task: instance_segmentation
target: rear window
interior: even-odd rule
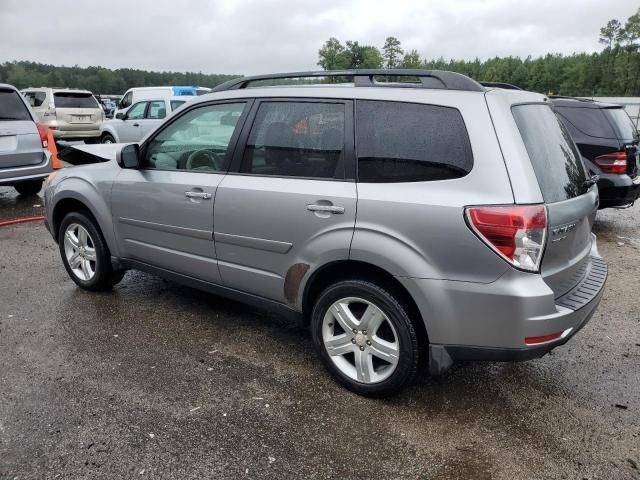
[[[601,138],[616,139],[616,135],[610,123],[604,114],[602,109],[596,108],[555,107],[556,111],[567,121],[580,132],[588,136]]]
[[[604,113],[609,117],[621,140],[630,141],[636,139],[637,135],[636,129],[631,119],[627,113],[623,108],[609,108],[604,110]]]
[[[30,114],[21,98],[19,93],[13,90],[0,89],[0,121],[13,120],[32,120]]]
[[[90,108],[94,109],[99,107],[97,100],[91,94],[81,93],[59,92],[54,94],[54,101],[56,108]]]
[[[40,107],[46,99],[46,94],[47,93],[43,92],[30,91],[22,93],[32,107]]]
[[[535,173],[545,202],[550,203],[566,200],[586,193],[588,188],[585,184],[587,174],[579,152],[566,128],[548,105],[521,105],[512,107],[513,115],[523,140]]]
[[[461,114],[456,108],[438,106],[395,102],[358,100],[356,106],[356,116],[358,171],[358,181],[372,183],[415,182],[454,179],[467,175],[472,170],[473,160],[469,139]]]

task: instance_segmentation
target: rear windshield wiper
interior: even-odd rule
[[[0,115],[0,120],[22,120],[19,118],[11,117],[1,116]]]

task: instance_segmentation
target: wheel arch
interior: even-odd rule
[[[338,281],[355,278],[370,281],[386,289],[395,296],[408,310],[410,317],[416,319],[416,326],[424,340],[428,342],[428,337],[425,322],[415,301],[409,292],[392,274],[380,267],[366,262],[354,260],[342,260],[329,263],[311,272],[302,290],[301,303],[304,322],[309,324],[314,301],[321,292],[329,285]]]
[[[59,229],[63,219],[69,212],[78,211],[87,213],[95,223],[97,228],[100,230],[110,251],[115,255],[115,241],[112,228],[109,228],[109,210],[106,204],[96,191],[92,189],[92,192],[99,200],[97,205],[89,200],[82,192],[80,188],[71,190],[70,189],[60,193],[55,200],[51,215],[51,227],[54,238],[57,243]],[[86,190],[88,185],[84,182],[80,182]]]

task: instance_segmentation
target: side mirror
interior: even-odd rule
[[[140,150],[138,144],[130,144],[125,146],[124,146],[116,156],[117,163],[119,164],[121,168],[135,169],[139,168],[140,164]]]
[[[119,119],[124,120],[124,114],[121,112],[120,112],[116,114],[116,119]]]

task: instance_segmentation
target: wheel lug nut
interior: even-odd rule
[[[361,346],[360,349],[362,352],[364,350],[364,346]]]
[[[366,335],[367,335],[367,331],[365,330],[363,330],[363,334]]]
[[[357,334],[357,332],[358,334],[357,329],[353,328],[355,329],[352,330],[354,334]]]
[[[356,340],[355,339],[351,339],[351,343],[354,344],[356,343]]]
[[[366,345],[371,345],[371,341],[369,340],[368,339],[366,343],[368,344]]]

